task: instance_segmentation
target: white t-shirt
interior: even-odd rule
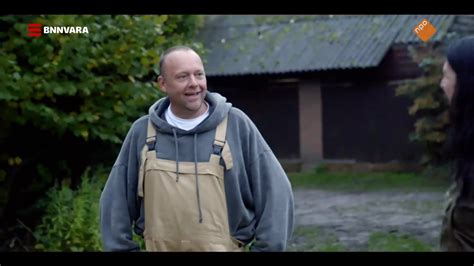
[[[181,129],[188,131],[194,128],[198,125],[205,119],[209,116],[209,106],[206,101],[205,103],[207,108],[205,112],[201,115],[195,118],[189,119],[185,119],[175,116],[171,110],[171,103],[170,105],[167,109],[165,113],[165,118],[166,120],[169,124]]]

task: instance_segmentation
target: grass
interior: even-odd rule
[[[384,191],[391,190],[418,191],[444,191],[449,187],[450,183],[446,169],[429,168],[422,173],[406,172],[330,172],[321,167],[312,171],[301,173],[288,173],[293,188],[299,188],[318,189],[338,191]],[[427,243],[413,236],[402,233],[377,231],[370,233],[368,241],[359,247],[348,247],[342,244],[336,235],[315,226],[300,226],[295,228],[292,240],[287,251],[315,251],[319,252],[328,251],[356,251],[360,249],[367,251],[395,251],[399,252],[408,251],[437,251],[437,243]],[[427,213],[437,209],[442,210],[442,202],[406,201],[400,203],[402,208],[415,210],[420,213]]]
[[[436,251],[436,247],[423,242],[413,237],[403,234],[402,234],[375,232],[370,235],[368,243],[368,251],[388,251],[390,252],[395,251],[399,252],[408,251],[419,252],[432,251]]]
[[[446,190],[449,186],[449,180],[443,176],[433,174],[434,169],[423,173],[401,172],[329,172],[322,168],[318,168],[312,171],[301,173],[289,173],[288,175],[293,187],[298,188],[313,188],[331,190],[365,191],[392,190],[404,189],[403,190],[427,191],[434,190],[432,191]]]
[[[325,252],[344,251],[348,249],[338,242],[337,238],[333,235],[324,234],[322,230],[314,226],[300,226],[295,229],[293,236],[293,240],[290,244],[287,250],[289,251],[310,252]]]
[[[355,251],[348,248],[339,242],[336,236],[325,233],[315,226],[298,226],[295,230],[292,242],[290,244],[287,250],[291,252],[340,252]],[[398,233],[373,232],[369,235],[369,239],[367,243],[367,247],[366,251],[373,252],[418,252],[437,251],[437,246],[434,244],[429,244],[409,235]]]

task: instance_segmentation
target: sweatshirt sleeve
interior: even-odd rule
[[[136,148],[132,140],[133,130],[130,130],[126,137],[118,157],[112,169],[101,195],[100,202],[100,222],[101,234],[104,251],[139,251],[139,245],[132,240],[133,233],[132,229],[134,222],[138,219],[140,207],[136,192],[138,172],[138,166],[139,159],[134,151]]]
[[[293,232],[294,216],[294,200],[291,185],[286,174],[272,151],[267,146],[250,165],[250,169],[252,192],[254,199],[254,205],[256,217],[255,240],[254,244],[250,248],[251,251],[285,251],[287,244]]]

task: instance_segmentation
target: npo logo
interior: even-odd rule
[[[44,34],[89,34],[89,32],[88,27],[72,26],[44,26],[41,24],[36,24],[28,24],[28,36],[31,37],[39,37],[43,35]]]
[[[413,31],[422,41],[426,42],[436,33],[436,29],[427,19],[423,19],[413,30]]]

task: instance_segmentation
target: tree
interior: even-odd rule
[[[410,115],[418,117],[415,123],[415,131],[410,134],[410,140],[419,142],[424,145],[425,149],[421,164],[432,164],[437,165],[443,163],[442,148],[446,139],[448,120],[448,104],[445,96],[439,85],[442,77],[442,71],[443,57],[440,52],[440,49],[431,44],[416,50],[412,48],[412,56],[415,62],[417,62],[423,71],[423,75],[417,79],[411,80],[400,86],[396,90],[396,95],[405,95],[411,98],[413,102],[408,111]]]
[[[36,200],[47,188],[68,178],[74,187],[80,183],[80,176],[88,164],[112,163],[120,144],[132,122],[140,116],[147,113],[147,107],[161,96],[155,82],[160,54],[168,47],[177,44],[189,45],[199,51],[203,50],[200,44],[192,41],[196,32],[202,24],[201,16],[182,15],[140,16],[114,15],[92,16],[80,15],[56,16],[0,16],[0,85],[0,202],[0,220],[5,223],[25,214],[32,215],[31,207]],[[44,26],[62,26],[87,27],[89,34],[44,34],[39,37],[27,37],[27,26],[31,23],[38,23]]]

